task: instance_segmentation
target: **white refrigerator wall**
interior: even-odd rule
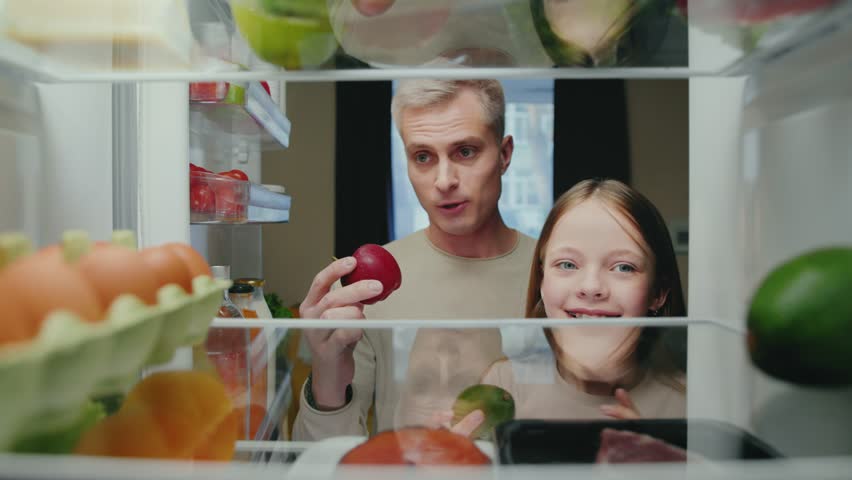
[[[690,196],[689,284],[688,313],[690,317],[701,320],[716,320],[734,329],[742,329],[743,291],[741,287],[742,278],[738,274],[742,259],[742,231],[736,219],[741,112],[745,79],[696,78],[690,80],[690,104],[689,108]],[[749,429],[749,401],[750,379],[744,367],[747,363],[744,343],[731,342],[731,335],[723,332],[713,335],[706,329],[695,329],[690,332],[688,347],[688,413],[689,417],[719,419]],[[704,69],[733,61],[738,53],[715,37],[695,28],[690,28],[690,67]]]
[[[134,116],[133,131],[123,134],[133,136],[132,148],[113,152],[114,126],[128,122],[116,122],[114,117],[113,86],[109,84],[28,84],[3,78],[0,82],[0,158],[2,163],[0,225],[3,231],[18,230],[29,234],[37,246],[58,242],[64,230],[79,229],[87,231],[92,239],[108,239],[113,229],[113,161],[126,162],[136,178],[132,212],[141,247],[170,241],[188,241],[188,174],[186,166],[188,144],[186,84],[159,83],[141,86],[130,110],[122,110]],[[19,95],[15,101],[7,101],[10,95]]]
[[[39,240],[38,209],[40,203],[39,188],[40,166],[41,168],[40,138],[42,130],[36,91],[33,85],[0,77],[0,232],[9,231],[18,231],[26,233],[36,244]]]
[[[63,231],[70,228],[87,230],[93,239],[108,239],[112,230],[112,109],[111,86],[100,84],[75,84],[71,85],[39,85],[38,89],[44,128],[41,176],[43,181],[41,191],[43,198],[39,215],[44,243],[54,243],[60,239]]]
[[[691,79],[690,84],[690,283],[689,315],[696,319],[714,319],[743,332],[751,295],[768,272],[778,264],[808,250],[825,245],[852,245],[852,66],[842,60],[848,53],[834,56],[803,52],[789,66],[777,61],[760,84],[742,79]],[[727,335],[713,336],[704,331],[689,338],[689,417],[721,419],[748,428],[786,455],[847,454],[852,448],[852,411],[852,390],[821,390],[801,388],[770,379],[750,367],[744,340],[732,343]],[[727,47],[696,31],[690,37],[690,62],[714,61],[727,54]],[[813,49],[821,53],[837,47],[836,40],[826,42],[827,49]],[[794,63],[809,55],[808,69]],[[823,59],[841,58],[840,63]]]
[[[35,245],[40,246],[59,241],[64,230],[73,228],[87,230],[93,239],[108,239],[112,225],[112,174],[111,85],[35,85],[0,77],[0,185],[0,231],[22,231],[29,235]]]
[[[744,127],[739,188],[739,217],[744,228],[742,252],[744,259],[737,274],[747,292],[752,292],[769,272],[779,264],[812,249],[829,246],[852,246],[852,174],[852,66],[842,67],[825,67],[816,73],[817,83],[809,79],[792,81],[781,88],[773,77],[772,85],[753,85],[757,95],[748,103],[746,119],[755,120]],[[800,388],[754,373],[752,396],[752,423],[757,434],[789,455],[847,455],[852,449],[852,410],[852,389],[826,390]],[[821,98],[803,102],[807,96],[801,91],[819,91]]]

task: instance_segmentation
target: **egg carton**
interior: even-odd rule
[[[90,323],[67,311],[58,310],[47,316],[37,337],[27,343],[0,346],[0,451],[6,450],[21,436],[60,431],[76,421],[83,406],[93,397],[126,392],[138,380],[142,369],[169,361],[178,347],[195,345],[204,341],[209,326],[216,314],[222,298],[222,291],[230,286],[232,282],[203,275],[193,279],[193,293],[188,294],[176,284],[168,284],[158,290],[157,305],[147,306],[137,296],[126,294],[114,299],[102,322]]]

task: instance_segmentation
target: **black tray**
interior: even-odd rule
[[[496,440],[500,464],[594,463],[600,444],[600,432],[605,428],[630,431],[651,436],[713,460],[750,460],[780,458],[780,454],[771,447],[747,432],[731,425],[714,421],[674,419],[643,419],[639,420],[564,421],[526,420],[516,420],[500,424],[496,430]]]

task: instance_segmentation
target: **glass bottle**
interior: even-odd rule
[[[242,314],[243,318],[258,318],[258,314],[253,305],[253,300],[255,289],[253,286],[245,283],[239,283],[235,282],[228,290],[228,296],[233,303],[239,308]]]
[[[246,418],[249,425],[247,438],[254,439],[261,422],[266,414],[269,395],[267,339],[260,328],[245,329],[249,336],[246,365],[247,375],[250,385],[243,400],[243,405],[246,409]],[[240,310],[245,319],[259,318],[253,306],[253,299],[256,289],[248,283],[235,283],[228,290],[228,295],[233,302]]]
[[[251,285],[254,289],[250,303],[252,308],[257,314],[258,318],[273,318],[272,314],[266,301],[263,289],[265,282],[262,278],[240,278],[233,281],[235,285],[244,284]]]
[[[251,439],[253,419],[250,418],[253,383],[251,378],[250,357],[250,351],[251,339],[249,329],[228,327],[211,327],[208,331],[207,338],[203,347],[206,354],[204,359],[219,376],[235,409],[241,417],[239,435],[239,439]],[[238,305],[233,302],[229,294],[229,289],[225,288],[218,312],[218,317],[240,319],[246,318]],[[212,266],[213,277],[219,279],[230,280],[230,268],[226,266]]]
[[[266,346],[273,350],[268,352],[266,369],[268,383],[274,385],[278,388],[282,388],[281,384],[288,376],[289,371],[288,367],[289,363],[287,359],[286,341],[287,329],[280,327],[268,327],[260,330],[266,339]],[[251,309],[256,313],[258,318],[267,319],[274,318],[265,297],[264,290],[265,280],[261,278],[247,277],[234,280],[235,285],[243,284],[252,286],[254,290],[249,303]],[[287,417],[286,413],[282,417],[279,427],[279,439],[287,439]]]

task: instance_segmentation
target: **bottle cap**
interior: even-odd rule
[[[231,294],[252,294],[254,291],[254,287],[248,284],[240,283],[242,284],[235,284],[231,286],[227,291]]]
[[[246,284],[256,288],[263,287],[265,282],[264,279],[258,278],[251,278],[245,277],[247,278],[241,278],[234,280],[234,284]]]

